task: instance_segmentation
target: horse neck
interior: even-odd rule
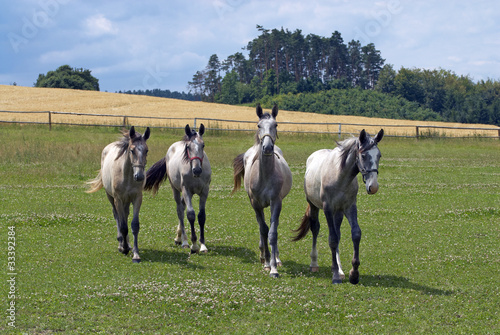
[[[357,146],[354,148],[350,149],[346,159],[344,167],[341,172],[341,175],[345,178],[351,180],[355,178],[359,172],[358,165],[357,167],[356,161],[356,157],[358,153]]]
[[[262,147],[260,146],[258,147],[259,153],[259,171],[260,175],[264,178],[270,177],[273,173],[275,168],[275,155],[274,153],[270,155],[264,155],[262,151]]]

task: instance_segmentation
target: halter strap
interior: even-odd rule
[[[203,157],[193,156],[192,158],[189,152],[189,150],[186,150],[188,158],[191,160],[189,161],[192,161],[196,159],[200,160],[200,165],[204,164],[203,163]]]
[[[358,152],[356,155],[356,164],[360,173],[362,174],[363,181],[366,185],[366,177],[369,173],[376,172],[378,176],[378,169],[365,169],[363,165],[362,166],[361,161],[359,157],[360,155],[364,150],[358,150]],[[376,145],[374,144],[366,148],[365,147],[365,151],[367,149],[371,149],[371,148]]]
[[[271,137],[270,138],[273,143],[274,144],[276,140],[276,138],[272,138],[274,137],[269,133],[266,133],[262,135],[259,134],[259,139],[262,143],[263,139],[267,136],[267,137]]]

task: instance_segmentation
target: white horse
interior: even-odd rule
[[[205,245],[204,228],[206,219],[205,208],[209,192],[209,188],[211,180],[211,168],[209,160],[204,150],[205,145],[202,136],[206,128],[201,123],[198,133],[190,129],[188,124],[185,128],[185,135],[182,141],[176,142],[170,146],[164,158],[154,164],[147,172],[147,178],[145,190],[153,190],[153,194],[157,192],[162,182],[168,177],[172,188],[177,207],[177,213],[179,222],[175,242],[177,245],[181,245],[185,248],[189,248],[184,222],[184,212],[187,207],[187,217],[191,227],[191,253],[196,253],[201,252],[206,253],[208,250]],[[199,206],[198,221],[200,228],[200,245],[197,244],[197,238],[194,225],[196,217],[192,202],[192,198],[194,194],[199,195]]]
[[[88,182],[90,188],[86,193],[93,193],[104,187],[108,198],[112,206],[113,214],[117,224],[119,247],[119,251],[126,255],[130,250],[128,239],[128,219],[130,204],[133,203],[133,219],[131,223],[132,232],[134,237],[133,256],[132,260],[136,263],[140,262],[138,246],[139,220],[139,213],[142,202],[142,191],[145,184],[145,174],[144,174],[148,149],[146,142],[150,135],[150,131],[149,126],[146,130],[144,136],[135,131],[135,127],[131,127],[131,130],[123,132],[123,138],[106,146],[102,151],[101,160],[101,168],[96,178]]]
[[[272,114],[264,113],[259,104],[256,109],[257,116],[259,117],[258,128],[255,138],[255,144],[244,153],[236,157],[233,162],[234,175],[234,184],[233,193],[240,188],[242,176],[244,180],[244,186],[256,215],[256,218],[260,228],[260,237],[259,248],[261,252],[260,257],[265,269],[270,271],[270,277],[279,277],[277,266],[281,265],[278,248],[278,232],[279,218],[282,207],[282,201],[289,192],[292,185],[292,174],[280,148],[275,145],[277,137],[277,126],[276,117],[278,113],[278,109],[276,105],[272,108]],[[264,208],[271,206],[270,230],[265,221]],[[269,252],[268,241],[271,247],[271,253]]]
[[[329,244],[332,254],[332,283],[337,284],[342,282],[345,277],[341,267],[338,247],[340,239],[340,226],[345,215],[350,223],[354,252],[352,263],[353,267],[349,275],[349,281],[353,284],[359,283],[359,273],[358,268],[360,264],[359,253],[359,245],[361,238],[361,230],[358,224],[356,199],[358,190],[357,174],[361,173],[366,186],[367,194],[375,194],[378,190],[378,181],[377,181],[379,162],[381,155],[377,145],[383,137],[383,129],[372,139],[363,129],[358,138],[351,138],[338,143],[338,147],[332,150],[325,149],[314,152],[307,160],[304,187],[308,205],[300,227],[296,230],[297,234],[293,240],[297,241],[306,236],[310,229],[313,235],[310,268],[313,272],[318,271],[318,255],[316,244],[320,226],[318,219],[319,209],[323,209],[329,229]]]

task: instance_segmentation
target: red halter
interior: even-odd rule
[[[187,151],[187,155],[191,162],[192,161],[196,159],[200,160],[200,165],[204,164],[203,163],[203,158],[201,157],[196,156],[192,157],[190,155],[189,150],[185,150]]]

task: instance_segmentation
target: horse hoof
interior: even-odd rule
[[[333,279],[332,282],[332,284],[342,284],[342,280],[340,279]]]
[[[201,250],[200,253],[207,254],[208,252],[208,250]]]
[[[130,250],[131,249],[124,249],[123,247],[119,247],[118,249],[120,253],[125,254],[123,255],[128,255],[128,254]]]
[[[192,250],[191,248],[190,253],[193,254],[197,254],[198,252],[198,250]]]
[[[189,245],[184,245],[181,247],[185,249],[190,248]]]
[[[310,271],[313,272],[318,272],[319,271],[319,267],[310,267]]]
[[[349,282],[354,285],[358,284],[359,282],[359,271],[355,271],[351,270],[349,274]]]
[[[279,278],[279,273],[275,272],[277,273],[270,273],[270,277],[273,278]]]
[[[132,259],[132,262],[135,263],[140,263],[141,261],[141,259],[139,258],[137,259]]]
[[[269,266],[265,266],[264,269],[266,271],[270,271],[271,269],[271,267]]]
[[[179,241],[174,241],[175,245],[180,245],[183,243]]]

